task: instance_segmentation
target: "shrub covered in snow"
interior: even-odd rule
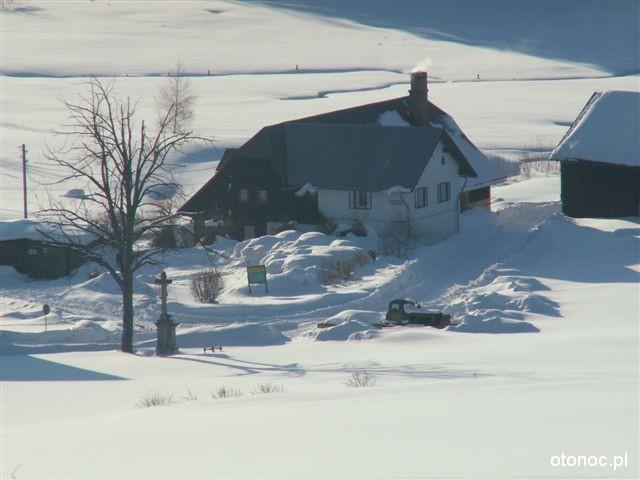
[[[211,395],[213,399],[220,399],[238,397],[242,396],[242,392],[240,390],[230,387],[224,386],[224,385],[217,388]]]
[[[137,405],[140,408],[146,408],[158,406],[168,405],[174,403],[173,396],[157,392],[149,392],[141,398]]]
[[[252,391],[252,395],[261,395],[275,393],[284,392],[284,387],[280,385],[276,385],[270,382],[266,382],[259,385]]]
[[[329,285],[336,284],[341,282],[350,280],[354,276],[356,268],[366,264],[371,260],[362,252],[358,251],[353,253],[352,257],[341,260],[337,260],[334,262],[327,262],[322,265],[322,283]]]
[[[345,385],[352,388],[357,388],[370,387],[375,386],[376,382],[376,377],[366,372],[354,372],[350,378],[345,382]]]
[[[401,221],[390,223],[387,228],[383,231],[380,238],[384,254],[393,255],[403,259],[407,257],[411,243],[411,242],[415,240],[415,233],[409,223]]]
[[[190,289],[192,294],[197,301],[201,303],[214,303],[222,290],[224,285],[223,279],[221,273],[215,268],[210,268],[194,274],[190,278]]]

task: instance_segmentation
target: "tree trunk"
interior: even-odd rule
[[[133,353],[133,283],[133,275],[129,272],[123,273],[122,297],[123,303],[123,327],[121,343],[121,350],[126,353]]]

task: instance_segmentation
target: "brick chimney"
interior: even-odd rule
[[[409,109],[413,126],[428,126],[428,91],[427,72],[424,71],[411,72],[411,88],[409,91]]]

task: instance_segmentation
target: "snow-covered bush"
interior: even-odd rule
[[[345,385],[352,388],[357,388],[370,387],[375,386],[376,382],[376,377],[366,372],[354,372],[350,378],[345,382]]]
[[[218,387],[211,395],[213,399],[220,399],[238,397],[242,396],[242,392],[240,390],[225,386]]]
[[[198,399],[198,395],[193,392],[189,389],[185,395],[181,397],[183,400],[188,401],[197,401]]]
[[[191,276],[190,285],[190,289],[192,294],[197,301],[201,303],[215,303],[218,296],[222,290],[224,285],[223,279],[221,273],[215,268],[210,268],[194,274]]]
[[[259,395],[275,393],[284,392],[284,387],[280,385],[276,385],[270,382],[266,382],[259,385],[252,391],[252,395]]]
[[[352,233],[357,236],[363,237],[367,236],[367,230],[364,224],[359,220],[356,220],[352,223],[351,228],[351,233]]]
[[[409,248],[411,243],[414,239],[415,235],[411,226],[408,222],[399,221],[397,222],[392,222],[385,228],[380,237],[383,251],[386,255],[394,255],[403,259],[407,257]]]
[[[364,252],[356,251],[351,259],[349,258],[325,263],[322,267],[322,283],[326,285],[331,285],[350,280],[354,275],[356,268],[365,265],[369,259]]]
[[[140,408],[146,408],[158,406],[168,405],[174,403],[173,396],[157,392],[149,392],[141,398],[141,400],[136,404]]]

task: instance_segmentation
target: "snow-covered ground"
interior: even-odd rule
[[[137,356],[116,352],[120,331],[118,290],[110,277],[87,264],[72,276],[54,281],[35,281],[0,266],[0,477],[5,478],[534,478],[638,478],[640,238],[637,219],[568,219],[560,214],[558,176],[538,176],[492,189],[493,213],[472,210],[461,217],[461,233],[433,246],[414,246],[408,261],[384,255],[372,261],[366,252],[376,246],[376,238],[291,232],[239,244],[221,238],[212,246],[222,257],[198,247],[166,253],[163,266],[143,269],[135,283]],[[30,202],[33,210],[71,187],[37,185],[58,177],[44,162],[44,146],[60,141],[52,133],[66,117],[58,97],[70,99],[82,92],[84,74],[115,78],[118,93],[140,99],[139,114],[153,118],[154,98],[163,76],[180,59],[198,95],[194,127],[199,134],[215,136],[217,150],[191,148],[177,161],[179,177],[189,193],[208,179],[225,146],[236,146],[267,124],[406,94],[409,70],[424,61],[430,74],[429,98],[452,115],[476,145],[508,159],[555,146],[594,90],[639,90],[638,75],[617,76],[603,66],[573,63],[561,55],[542,57],[445,35],[448,31],[411,33],[396,26],[368,26],[350,19],[261,3],[191,1],[156,4],[145,2],[14,2],[17,11],[2,13],[0,220],[19,219],[22,199],[18,146],[26,142],[29,152]],[[403,296],[451,314],[456,325],[444,330],[421,327],[375,329],[390,299]],[[167,359],[153,357],[159,294],[153,280],[162,267],[175,282],[169,287],[169,310],[178,321],[179,355]],[[222,272],[226,287],[215,305],[197,304],[189,291],[190,275],[213,264]],[[271,290],[248,292],[244,266],[257,260],[267,265]],[[323,271],[343,259],[357,259],[352,280],[326,285]],[[553,466],[560,455],[605,457],[605,465],[588,467]],[[375,386],[356,389],[344,385],[355,371],[374,376]],[[140,402],[154,392],[174,400],[166,406],[140,408]],[[241,396],[214,400],[211,396],[221,385],[241,391]],[[268,381],[283,391],[260,395],[251,394]],[[202,346],[224,345],[223,352],[203,353]],[[602,35],[614,34],[615,24],[603,22]],[[52,306],[44,333],[43,302]]]
[[[500,213],[468,212],[463,217],[461,234],[437,245],[417,248],[408,263],[384,257],[356,272],[356,280],[327,289],[310,278],[305,286],[291,269],[279,265],[291,278],[273,283],[270,294],[248,297],[239,258],[220,264],[230,287],[217,305],[206,307],[190,301],[185,278],[196,266],[197,249],[178,252],[168,259],[168,272],[176,281],[171,287],[169,308],[180,321],[178,340],[182,353],[170,359],[152,358],[153,336],[149,329],[136,332],[140,355],[132,356],[113,351],[118,312],[106,279],[83,282],[82,270],[73,278],[51,282],[28,281],[5,271],[2,315],[2,373],[3,477],[18,469],[19,478],[175,478],[175,472],[188,479],[208,476],[278,478],[355,476],[368,478],[443,477],[490,478],[511,476],[557,478],[611,477],[634,478],[638,467],[638,285],[640,233],[634,220],[571,220],[560,215],[550,192],[558,177],[496,187],[495,196],[504,199]],[[422,327],[376,330],[370,325],[383,314],[386,300],[401,294],[449,312],[462,324],[442,331]],[[609,460],[628,454],[626,467],[552,467],[551,458],[561,455],[606,455]],[[158,312],[148,273],[140,278],[138,302],[140,324],[147,329]],[[344,385],[353,372],[367,372],[377,379],[373,388],[352,389]],[[142,410],[138,403],[152,392],[173,397],[174,404]],[[51,332],[44,334],[37,303],[45,300],[55,307]],[[211,394],[223,385],[243,392],[241,397],[213,399]],[[285,390],[257,396],[251,392],[267,381]],[[224,344],[223,352],[203,354],[201,346]],[[318,330],[319,320],[337,326]],[[309,244],[324,245],[322,237],[308,240]]]

